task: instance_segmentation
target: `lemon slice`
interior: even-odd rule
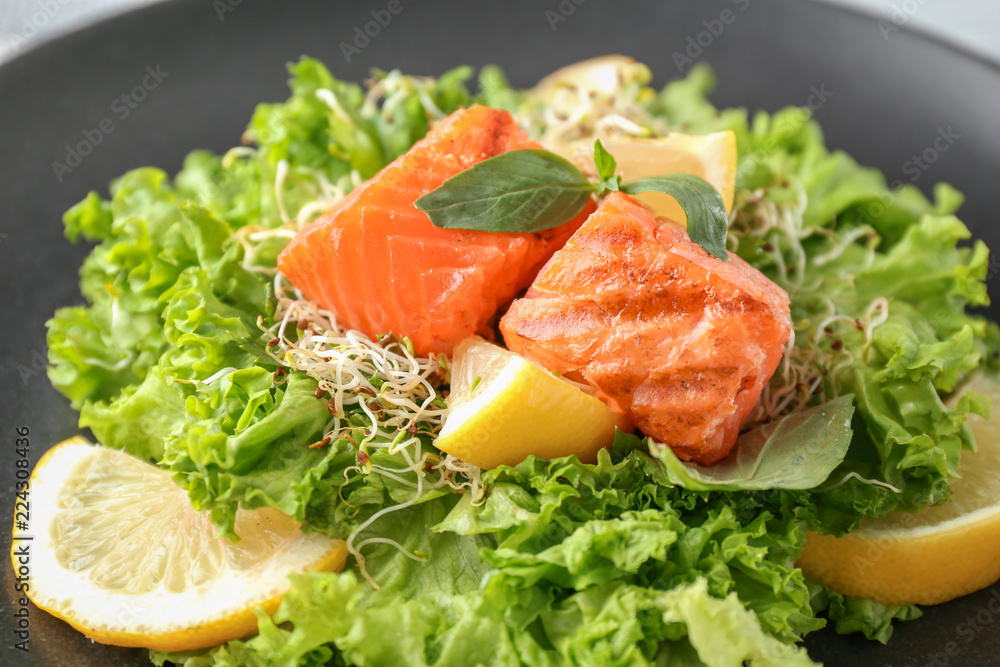
[[[523,357],[477,337],[464,340],[456,349],[451,369],[452,381],[448,401],[450,410],[435,444],[441,450],[482,468],[493,468],[500,465],[515,465],[532,454],[546,459],[575,454],[581,461],[594,462],[599,449],[612,445],[616,427],[625,430],[632,428],[626,420],[580,386],[558,377]]]
[[[628,56],[613,54],[580,61],[561,68],[541,79],[529,92],[529,97],[548,103],[552,102],[558,90],[569,86],[590,94],[612,95],[620,90],[622,82],[648,76],[647,67]]]
[[[997,423],[1000,404],[1000,383],[995,377],[975,376],[965,388],[990,396],[993,408],[994,422],[987,422],[977,415],[969,415],[969,423],[975,435],[978,447],[977,453],[964,452],[957,472],[962,476],[951,481],[952,497],[950,501],[915,514],[897,512],[864,524],[841,539],[810,533],[798,564],[807,575],[845,594],[889,604],[938,604],[981,589],[1000,579],[1000,427]]]
[[[347,553],[345,542],[302,532],[290,517],[273,509],[238,511],[236,529],[240,542],[214,537],[217,531],[208,518],[192,509],[184,490],[173,483],[168,473],[120,451],[92,445],[78,436],[57,445],[41,458],[29,481],[30,525],[13,531],[12,561],[16,572],[26,552],[30,555],[31,586],[27,594],[37,606],[62,619],[97,642],[177,652],[207,647],[257,632],[256,607],[273,614],[289,586],[288,574],[305,570],[342,569]]]

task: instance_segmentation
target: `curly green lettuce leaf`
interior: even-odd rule
[[[188,422],[186,403],[200,381],[209,378],[220,369],[244,367],[257,359],[243,350],[238,341],[251,338],[250,313],[222,302],[215,294],[206,271],[189,267],[161,297],[163,327],[159,333],[165,341],[165,349],[157,364],[140,383],[128,387],[112,400],[87,400],[81,408],[80,425],[92,429],[99,442],[111,447],[124,449],[141,458],[158,462],[162,459],[166,443],[173,433],[182,431]]]
[[[359,84],[336,79],[324,65],[315,59],[305,57],[289,65],[291,97],[283,103],[258,105],[247,129],[244,139],[258,145],[253,158],[263,183],[270,185],[278,180],[279,165],[284,163],[284,176],[281,180],[282,202],[275,196],[275,188],[259,188],[260,215],[267,226],[283,222],[283,213],[293,214],[302,207],[324,197],[324,187],[335,186],[349,190],[353,186],[352,171],[362,180],[369,178],[426,134],[431,119],[441,117],[468,103],[469,95],[464,82],[473,74],[470,68],[464,67],[446,72],[436,79],[406,77],[397,72],[374,72],[374,83],[391,102],[381,106],[366,102],[366,92]],[[240,157],[232,154],[226,158],[239,163]]]
[[[504,71],[496,65],[486,65],[480,71],[478,77],[478,93],[475,98],[475,102],[494,108],[515,112],[525,101],[525,93],[512,87]]]
[[[98,443],[117,449],[122,449],[143,460],[158,463],[162,460],[167,442],[175,432],[182,432],[187,424],[184,411],[186,399],[190,392],[187,385],[177,383],[164,373],[154,370],[139,384],[128,387],[112,401],[87,402],[82,408],[79,423],[81,427],[90,428]]]
[[[981,243],[972,248],[958,247],[958,242],[968,237],[967,229],[954,217],[925,215],[912,222],[898,242],[885,253],[876,253],[867,266],[848,273],[843,267],[857,261],[862,251],[856,247],[820,269],[825,288],[812,297],[801,298],[796,306],[805,317],[817,318],[826,308],[824,300],[837,300],[847,317],[864,318],[867,314],[877,323],[871,327],[841,326],[834,332],[855,362],[842,365],[832,383],[856,395],[859,422],[844,464],[830,476],[835,485],[818,492],[820,509],[825,511],[823,530],[838,531],[851,528],[862,511],[873,517],[893,510],[913,510],[948,500],[948,479],[955,475],[962,450],[974,447],[972,435],[965,423],[966,413],[982,411],[977,402],[962,401],[952,410],[942,400],[976,367],[991,345],[995,327],[978,316],[965,313],[966,306],[987,304],[984,283],[988,253]]]
[[[454,503],[454,497],[439,497],[435,500],[387,514],[363,536],[392,540],[393,544],[376,544],[366,551],[366,571],[380,583],[379,591],[364,583],[352,572],[292,575],[293,589],[285,598],[273,621],[261,613],[259,617],[260,636],[229,644],[202,655],[161,655],[189,667],[208,665],[327,665],[332,658],[349,664],[436,665],[490,663],[494,656],[500,665],[520,665],[509,631],[482,611],[479,584],[486,572],[476,553],[490,539],[430,534],[425,528],[441,520]],[[423,554],[414,561],[412,554]]]
[[[481,506],[464,496],[436,530],[467,534],[491,534],[497,539],[497,547],[483,552],[483,558],[498,570],[485,587],[488,601],[518,627],[527,628],[538,618],[535,611],[543,601],[562,599],[570,590],[581,591],[613,581],[666,590],[705,576],[714,595],[723,596],[735,590],[747,606],[759,614],[767,631],[787,640],[821,626],[808,609],[808,593],[800,572],[791,566],[804,542],[805,522],[797,518],[797,510],[782,505],[791,497],[759,492],[701,495],[671,485],[660,462],[636,451],[615,464],[607,452],[602,452],[596,465],[581,464],[572,457],[549,462],[531,457],[514,468],[502,467],[485,475],[490,494]]]
[[[611,580],[566,595],[563,599],[538,598],[532,611],[536,620],[527,628],[514,624],[492,604],[480,583],[497,576],[477,555],[479,550],[495,543],[490,536],[463,536],[450,533],[427,534],[422,528],[442,520],[454,504],[454,498],[444,498],[389,514],[370,534],[395,541],[403,551],[382,543],[366,560],[371,575],[380,583],[380,591],[362,584],[353,572],[292,575],[293,585],[273,620],[259,613],[260,635],[206,652],[182,654],[152,654],[157,665],[169,660],[190,667],[258,665],[388,664],[420,667],[462,664],[521,665],[705,665],[769,664],[812,665],[803,651],[770,635],[734,593],[715,596],[706,578],[694,577],[691,582],[664,591]],[[409,557],[406,553],[426,555],[427,563]],[[716,639],[721,631],[728,640],[722,648]]]
[[[728,665],[766,665],[779,664],[791,667],[816,665],[801,648],[779,641],[763,632],[755,616],[743,608],[735,594],[731,594],[720,600],[709,595],[706,580],[700,579],[691,584],[664,593],[666,609],[663,614],[663,621],[670,623],[681,623],[686,627],[688,640],[706,665],[722,667]],[[725,637],[726,641],[719,641],[720,635]]]
[[[170,345],[163,312],[166,300],[189,269],[202,270],[216,298],[222,300],[247,320],[262,312],[266,298],[266,283],[242,267],[243,249],[230,239],[232,228],[205,209],[180,201],[162,171],[140,168],[114,183],[112,200],[106,203],[93,194],[65,214],[68,235],[82,234],[90,240],[102,240],[81,268],[81,290],[92,305],[59,310],[48,324],[49,375],[55,387],[68,396],[78,410],[87,402],[110,402],[124,390],[141,382]]]
[[[318,439],[329,416],[326,402],[315,397],[316,382],[296,373],[276,380],[273,361],[248,350],[259,335],[248,311],[224,303],[212,285],[235,285],[224,273],[213,279],[205,270],[189,267],[161,297],[165,352],[140,384],[128,387],[113,401],[87,401],[81,410],[81,425],[90,427],[100,442],[161,464],[187,489],[195,508],[208,511],[224,531],[231,531],[237,507],[273,506],[301,519],[313,491],[312,478],[325,473],[334,451],[311,449],[307,446]]]
[[[188,492],[195,509],[210,512],[214,522],[228,530],[234,525],[237,508],[273,507],[301,520],[313,489],[311,478],[325,473],[341,451],[333,448],[311,448],[307,445],[319,440],[328,417],[326,402],[315,397],[316,382],[300,374],[290,374],[284,386],[276,387],[271,371],[258,366],[232,371],[188,397],[186,411],[191,418],[183,431],[167,441],[162,464]]]
[[[125,389],[141,381],[150,367],[156,363],[163,346],[163,337],[157,315],[150,313],[113,312],[112,307],[61,307],[47,323],[47,339],[49,363],[48,376],[53,385],[70,399],[73,408],[80,409],[86,400],[105,401],[115,398]]]
[[[273,188],[268,181],[273,177],[261,160],[255,158],[254,153],[236,149],[222,156],[203,150],[196,150],[189,153],[174,180],[174,186],[180,199],[196,202],[220,220],[226,221],[233,230],[249,225],[273,224],[279,216],[273,196]]]
[[[869,600],[851,598],[812,580],[806,581],[813,593],[812,601],[813,607],[817,614],[824,614],[834,625],[835,630],[838,634],[863,633],[865,637],[885,644],[893,633],[893,622],[897,620],[905,621],[921,617],[922,611],[915,605],[886,605]]]

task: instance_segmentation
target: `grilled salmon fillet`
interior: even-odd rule
[[[747,416],[778,365],[791,331],[787,293],[733,253],[724,263],[690,240],[682,226],[653,216],[650,210],[628,195],[613,192],[542,269],[524,298],[516,300],[502,319],[500,327],[507,346],[553,370],[592,386],[597,396],[634,423],[644,433],[670,446],[679,457],[705,464],[715,463],[730,451]]]
[[[540,233],[501,233],[446,229],[434,226],[426,214],[414,207],[414,201],[478,162],[510,150],[541,147],[518,126],[508,112],[481,106],[455,111],[404,154],[300,231],[278,257],[278,269],[309,298],[335,314],[340,325],[374,336],[390,333],[410,339],[417,354],[450,354],[457,343],[475,333],[492,339],[491,321],[534,277],[538,270],[596,208],[591,201],[572,222]]]

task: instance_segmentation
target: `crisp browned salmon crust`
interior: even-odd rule
[[[588,383],[605,402],[635,423],[642,432],[670,446],[680,457],[708,465],[729,453],[746,418],[778,364],[791,332],[788,294],[733,253],[724,263],[690,240],[682,226],[653,216],[649,209],[625,194],[613,193],[541,270],[525,297],[514,302],[500,324],[507,347],[571,378]]]

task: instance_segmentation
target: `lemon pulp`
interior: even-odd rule
[[[523,357],[477,337],[462,342],[456,349],[451,371],[452,375],[451,391],[448,400],[450,410],[435,444],[439,449],[482,468],[491,468],[501,465],[515,465],[530,455],[553,458],[575,454],[581,461],[594,462],[599,449],[612,445],[616,428],[629,429],[627,421],[579,385],[558,377]]]
[[[288,574],[296,571],[341,569],[347,556],[345,543],[316,534],[303,534],[295,520],[274,509],[238,510],[236,525],[239,542],[217,537],[210,519],[192,508],[185,491],[173,483],[168,473],[120,451],[92,445],[77,437],[52,448],[39,462],[31,476],[28,489],[32,503],[31,542],[19,539],[29,535],[15,526],[12,559],[17,567],[18,550],[29,544],[33,577],[28,596],[41,608],[66,621],[91,638],[104,643],[175,651],[209,647],[256,631],[256,607],[273,614],[289,585]]]

